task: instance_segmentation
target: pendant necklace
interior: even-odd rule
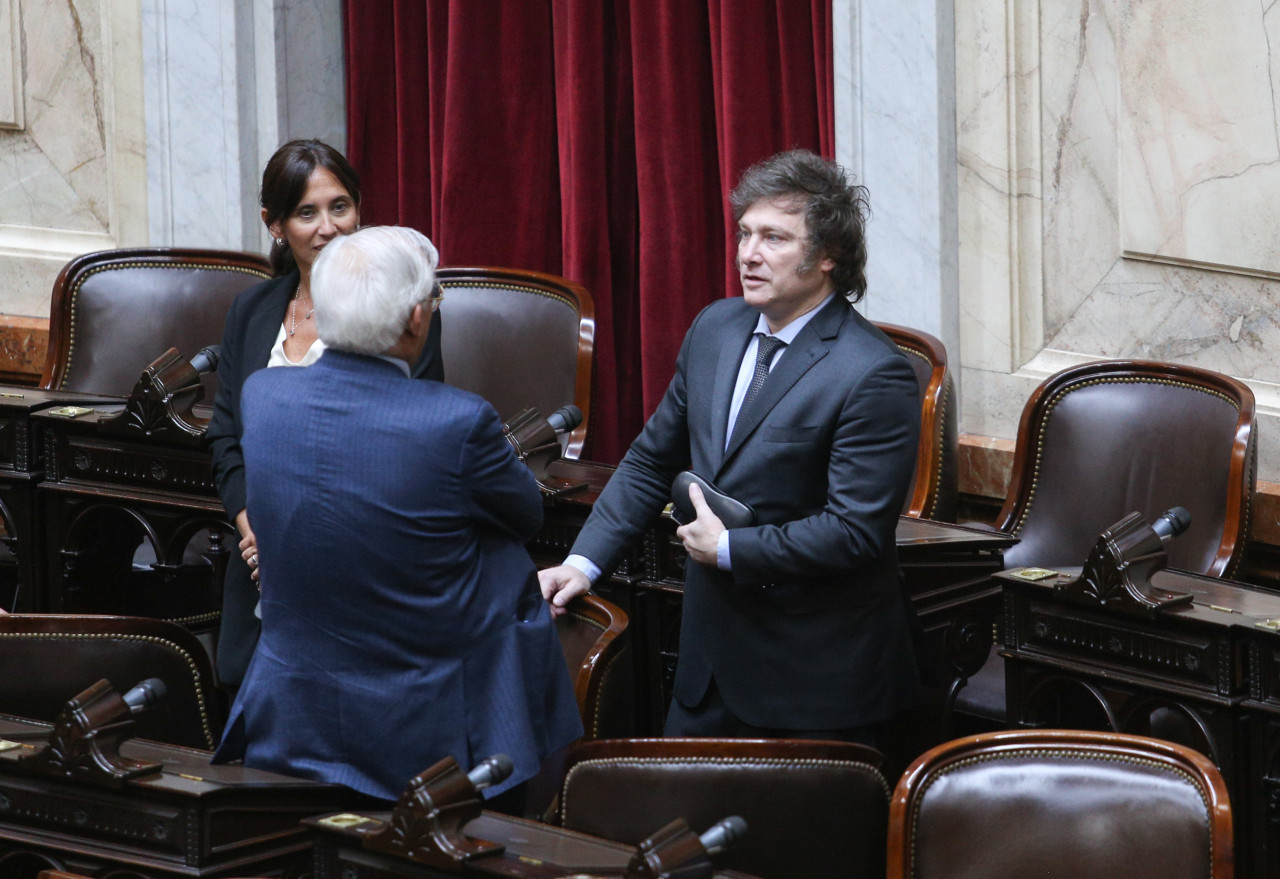
[[[291,325],[287,335],[292,336],[296,333],[298,322],[296,314],[297,310],[297,303],[301,293],[301,285],[300,285],[293,299],[291,306]],[[314,309],[314,302],[311,307],[307,310],[304,316],[303,321],[311,319]]]

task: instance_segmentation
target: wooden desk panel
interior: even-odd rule
[[[516,877],[520,879],[563,879],[620,876],[636,851],[634,847],[531,821],[486,811],[463,828],[464,835],[504,845],[503,853],[477,858],[454,872],[394,858],[389,855],[362,849],[362,837],[384,827],[390,813],[349,813],[336,822],[331,815],[305,821],[316,837],[314,879],[446,879],[450,877]],[[753,879],[746,874],[729,870],[716,872],[717,879]]]
[[[1193,603],[1147,613],[1124,612],[1074,601],[1054,590],[1055,579],[1032,583],[1006,573],[995,577],[1003,589],[1003,644],[999,651],[1006,659],[1007,709],[1011,727],[1063,727],[1134,733],[1168,739],[1195,748],[1215,760],[1228,784],[1236,823],[1237,876],[1280,877],[1280,657],[1280,595],[1248,585],[1177,572],[1161,570],[1152,579],[1160,589],[1191,593]]]
[[[210,459],[201,439],[163,428],[150,432],[140,424],[120,425],[114,420],[126,407],[120,400],[75,417],[62,417],[55,410],[37,413],[31,418],[43,443],[46,468],[36,493],[45,534],[44,558],[45,580],[40,610],[65,613],[121,613],[170,619],[199,630],[215,627],[221,607],[221,586],[232,535],[213,482]],[[135,550],[142,545],[146,564],[135,566]]]
[[[3,526],[3,548],[0,552],[0,607],[15,612],[29,612],[41,609],[40,600],[46,589],[43,559],[43,524],[36,510],[35,487],[44,475],[44,450],[31,416],[42,410],[63,405],[89,406],[106,399],[100,396],[26,388],[0,387],[0,522]]]
[[[352,800],[347,789],[235,766],[211,766],[209,752],[138,740],[127,741],[120,750],[125,757],[163,763],[163,771],[126,782],[118,788],[77,780],[36,775],[23,769],[18,759],[43,747],[51,725],[0,715],[0,841],[0,875],[10,879],[33,877],[39,868],[69,870],[87,875],[116,875],[154,879],[248,875],[303,876],[312,862],[311,841],[300,821],[305,817],[339,809]]]

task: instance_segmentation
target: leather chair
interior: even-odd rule
[[[567,436],[563,456],[576,459],[581,452],[589,424],[593,348],[595,328],[593,300],[584,287],[556,276],[510,268],[456,268],[439,269],[438,278],[444,293],[441,340],[446,382],[477,394],[489,401],[505,421],[527,407],[536,407],[544,418],[571,402],[583,412],[583,423]]]
[[[621,608],[593,594],[586,594],[570,603],[565,612],[555,620],[565,658],[570,670],[586,739],[626,735],[634,729],[631,657],[624,634],[628,626],[628,616]]]
[[[1100,532],[1134,510],[1151,522],[1171,506],[1184,506],[1192,515],[1189,531],[1168,543],[1169,567],[1216,577],[1231,577],[1244,554],[1256,468],[1255,407],[1253,394],[1243,383],[1215,372],[1176,364],[1139,361],[1101,361],[1063,370],[1046,380],[1026,403],[1019,426],[1010,489],[995,526],[1021,541],[1004,553],[1005,566],[1082,567]],[[957,695],[955,711],[1004,725],[1004,661],[995,653]]]
[[[1249,528],[1250,502],[1256,479],[1255,397],[1242,382],[1211,371],[1176,364],[1138,361],[1101,361],[1067,369],[1047,379],[1027,401],[1020,422],[1009,493],[995,526],[1021,541],[1005,553],[1006,566],[1082,566],[1101,531],[1133,510],[1152,521],[1170,507],[1181,505],[1193,515],[1191,528],[1168,545],[1169,567],[1216,577],[1231,577],[1242,557]]]
[[[958,499],[958,409],[953,381],[949,371],[945,347],[939,339],[921,331],[887,323],[875,323],[877,327],[887,335],[907,357],[916,373],[921,399],[921,428],[916,469],[912,486],[902,513],[909,516],[954,523]]]
[[[566,828],[633,845],[677,817],[684,818],[699,834],[729,814],[741,815],[748,824],[747,836],[722,859],[723,866],[771,879],[801,877],[884,877],[889,787],[882,773],[883,756],[873,749],[850,743],[791,740],[697,739],[621,739],[579,743],[570,748],[560,796],[559,820]]]
[[[257,254],[177,248],[140,248],[95,252],[75,258],[64,267],[53,286],[50,317],[50,340],[40,388],[128,396],[146,366],[171,347],[187,358],[193,357],[202,347],[220,343],[226,314],[235,295],[271,276],[268,260]],[[216,391],[216,374],[205,376],[205,400],[211,402]]]
[[[982,734],[945,743],[918,758],[900,779],[892,799],[887,879],[1027,879],[1049,876],[1101,879],[1122,875],[1138,879],[1227,879],[1232,875],[1232,819],[1225,782],[1211,760],[1188,748],[1139,736],[1058,730]]]
[[[103,677],[122,693],[150,676],[164,680],[168,692],[160,704],[138,716],[137,737],[202,749],[214,749],[221,733],[222,718],[214,688],[214,674],[205,649],[192,633],[174,622],[138,617],[36,614],[0,615],[0,667],[6,672],[0,679],[0,713],[52,722],[68,701]]]

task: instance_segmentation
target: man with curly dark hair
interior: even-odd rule
[[[688,553],[679,662],[666,728],[667,735],[832,738],[876,744],[880,725],[917,698],[920,683],[913,650],[909,606],[900,582],[895,541],[896,521],[912,479],[919,428],[918,390],[912,368],[892,342],[851,307],[865,292],[867,190],[849,183],[843,168],[807,151],[793,149],[748,168],[730,197],[737,228],[737,263],[744,297],[718,301],[699,314],[686,336],[669,389],[595,505],[565,565],[541,572],[542,592],[555,610],[589,587],[666,504],[674,477],[687,468],[755,511],[755,523],[727,530],[696,484],[687,489],[697,517],[676,531]]]

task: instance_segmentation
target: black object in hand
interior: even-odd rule
[[[712,511],[721,521],[726,528],[739,528],[754,525],[756,521],[756,515],[754,509],[722,492],[709,482],[691,471],[682,471],[674,480],[672,486],[673,519],[681,526],[696,519],[696,512],[689,497],[689,486],[694,483],[699,486],[708,505]]]

